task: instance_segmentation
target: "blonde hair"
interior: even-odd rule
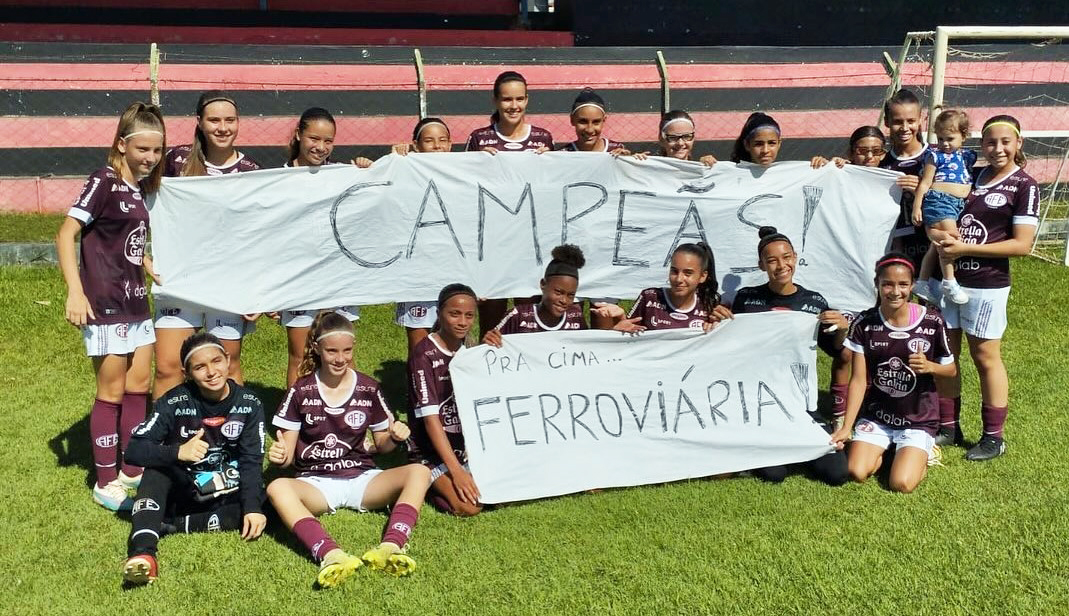
[[[311,326],[305,347],[304,354],[298,366],[297,372],[298,378],[307,376],[321,367],[321,359],[315,347],[319,339],[326,335],[337,332],[353,334],[353,327],[349,320],[333,311],[323,311],[316,315]]]
[[[157,106],[141,102],[137,102],[130,105],[120,117],[114,138],[108,156],[108,163],[116,172],[128,167],[124,155],[119,149],[120,140],[124,140],[135,133],[145,131],[157,131],[161,134],[163,151],[166,151],[166,133],[162,113]],[[147,177],[141,179],[142,191],[146,194],[152,194],[159,188],[164,166],[161,160]]]

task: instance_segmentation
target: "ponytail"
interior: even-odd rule
[[[316,315],[311,326],[304,350],[304,354],[298,366],[297,373],[298,378],[306,376],[310,374],[321,367],[321,358],[314,347],[323,336],[338,332],[347,333],[353,336],[353,327],[347,318],[333,311],[322,311]]]
[[[213,90],[202,93],[198,100],[195,111],[198,121],[195,128],[190,154],[180,172],[179,176],[203,176],[208,174],[205,159],[205,152],[207,148],[207,139],[200,127],[199,121],[203,118],[205,107],[214,102],[228,102],[234,106],[237,112],[237,106],[233,99],[223,92],[218,90]]]
[[[120,117],[113,142],[108,154],[108,165],[118,171],[126,166],[125,158],[119,151],[118,146],[120,141],[141,132],[157,132],[161,135],[163,151],[166,152],[166,132],[163,117],[159,107],[141,102],[130,104]],[[141,188],[144,194],[151,194],[157,191],[159,187],[164,167],[162,161],[156,165],[148,176],[140,179]]]
[[[707,273],[706,280],[698,285],[696,293],[699,304],[710,316],[713,311],[721,302],[721,296],[719,292],[719,285],[715,267],[715,256],[710,246],[704,242],[679,244],[672,255],[682,252],[694,255],[699,258],[703,272]]]
[[[731,161],[736,163],[741,162],[753,162],[746,144],[752,136],[757,130],[766,128],[775,130],[777,135],[781,133],[779,124],[770,116],[762,112],[754,112],[748,118],[734,143],[731,157]]]

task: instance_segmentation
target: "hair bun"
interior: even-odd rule
[[[582,268],[585,264],[585,257],[581,249],[577,246],[570,244],[564,244],[556,247],[552,250],[551,255],[553,260],[575,267],[577,269]]]
[[[777,234],[778,232],[777,228],[773,226],[766,226],[759,227],[758,234],[760,239],[773,235]]]

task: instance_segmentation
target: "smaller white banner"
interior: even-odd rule
[[[527,500],[598,488],[642,485],[812,460],[831,451],[828,435],[806,412],[815,409],[817,397],[815,341],[817,322],[815,316],[791,311],[737,316],[708,334],[685,329],[656,331],[633,336],[604,331],[556,332],[505,336],[502,349],[483,345],[461,351],[449,365],[472,472],[485,503]]]

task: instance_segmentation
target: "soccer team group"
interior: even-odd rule
[[[790,238],[767,226],[754,238],[767,283],[741,289],[728,305],[719,294],[714,254],[704,242],[681,244],[673,254],[663,287],[642,290],[628,314],[613,300],[591,302],[589,325],[577,296],[583,251],[572,245],[557,246],[540,282],[540,297],[482,301],[462,280],[442,288],[437,301],[397,304],[397,322],[408,332],[409,424],[395,420],[375,380],[353,369],[355,305],[272,314],[286,327],[289,349],[288,390],[274,418],[268,462],[294,472],[263,487],[266,412],[256,394],[242,385],[241,344],[259,315],[230,315],[169,299],[146,251],[148,218],[143,196],[156,192],[163,176],[223,175],[260,168],[235,148],[239,106],[224,92],[204,92],[196,107],[197,124],[191,144],[167,149],[163,117],[157,107],[135,102],[121,116],[106,166],[90,176],[56,237],[60,264],[68,289],[65,318],[82,332],[98,384],[89,422],[96,476],[92,499],[109,509],[133,512],[123,579],[136,586],[157,579],[157,542],[166,534],[235,529],[248,541],[262,535],[267,502],[319,565],[316,584],[335,587],[363,566],[403,576],[416,568],[405,547],[423,504],[464,517],[481,512],[479,489],[469,471],[447,366],[479,322],[483,342],[500,346],[503,334],[595,328],[632,332],[673,327],[709,330],[735,313],[801,309],[816,315],[819,347],[832,357],[831,414],[824,423],[835,451],[801,466],[753,469],[752,475],[776,483],[796,469],[830,485],[866,480],[883,466],[885,452],[893,451],[888,478],[890,489],[909,493],[923,481],[934,447],[964,445],[959,421],[961,402],[957,361],[964,333],[981,381],[982,435],[965,457],[983,461],[1003,454],[1009,380],[1000,355],[1010,286],[1009,257],[1028,253],[1038,222],[1038,189],[1025,169],[1020,123],[1008,114],[984,121],[978,156],[962,147],[971,127],[965,111],[945,110],[935,121],[936,143],[926,145],[922,136],[922,103],[904,89],[885,102],[885,127],[862,126],[851,135],[842,157],[814,158],[811,165],[860,165],[897,170],[904,200],[892,251],[875,264],[876,306],[857,315],[831,309],[821,294],[793,282],[797,257]],[[494,83],[492,123],[470,134],[466,149],[499,154],[556,149],[550,132],[527,123],[528,86],[520,74],[503,72]],[[359,556],[348,554],[317,519],[342,507],[363,511],[388,508],[391,514],[380,543]],[[606,103],[595,93],[584,89],[569,112],[576,138],[562,149],[646,158],[607,137]],[[294,129],[287,166],[331,165],[336,122],[327,110],[313,107],[302,114]],[[728,163],[703,155],[701,164],[774,165],[782,140],[780,126],[766,113],[753,113],[741,130]],[[661,156],[689,160],[695,155],[697,126],[685,111],[664,113],[657,129]],[[392,148],[397,155],[451,151],[452,137],[445,121],[427,117],[416,124],[411,141]],[[372,457],[405,443],[409,464],[380,470]],[[150,313],[146,275],[162,288]]]

